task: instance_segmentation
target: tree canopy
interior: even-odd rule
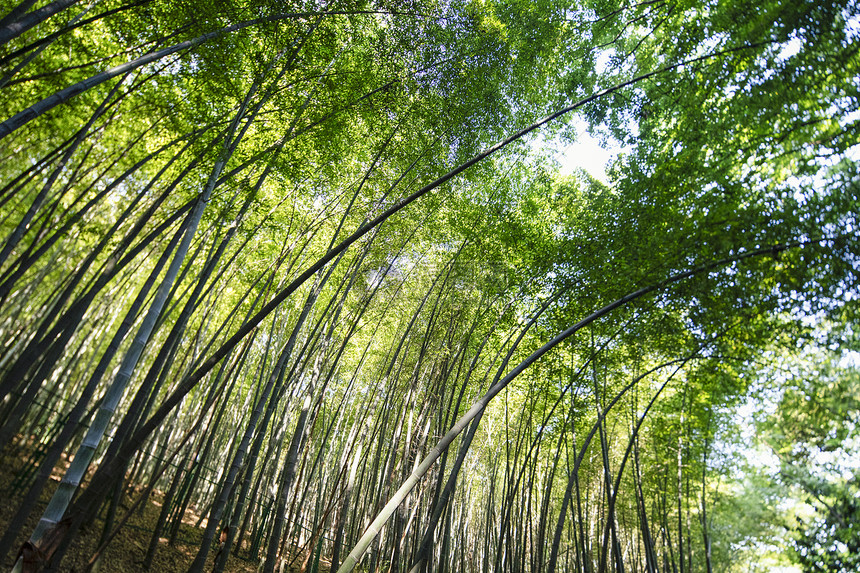
[[[341,571],[611,571],[852,570],[860,560],[857,315],[859,294],[860,5],[854,0],[828,2],[465,0],[234,1],[0,1],[0,338],[0,449],[17,476],[3,488],[12,503],[0,543],[5,565],[32,572],[70,566],[70,550],[92,569],[135,510],[156,498],[163,512],[140,548],[142,568],[195,516],[201,538],[190,571],[226,570],[231,554],[275,568]],[[551,147],[580,137],[579,126],[618,150],[604,182],[582,168],[565,175]],[[95,527],[102,535],[94,546],[80,532]]]

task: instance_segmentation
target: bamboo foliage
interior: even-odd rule
[[[156,499],[162,509],[139,560],[149,570],[164,543],[179,544],[190,519],[202,530],[190,570],[229,571],[231,555],[259,562],[261,570],[469,571],[704,572],[727,567],[730,549],[758,534],[731,525],[731,471],[738,406],[800,344],[816,345],[814,329],[850,329],[857,286],[856,43],[854,3],[741,6],[656,2],[454,1],[235,2],[27,1],[0,3],[0,340],[0,449],[22,468],[5,493],[16,504],[0,540],[4,566],[54,571],[80,548],[80,529],[98,521],[102,539],[86,559],[93,568],[136,510]],[[552,140],[576,139],[574,118],[626,146],[604,182],[581,170],[566,176],[545,150]],[[70,464],[57,488],[51,479],[66,459]],[[26,524],[44,510],[35,532]]]

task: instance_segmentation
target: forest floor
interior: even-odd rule
[[[148,500],[142,512],[135,509],[124,526],[108,546],[97,567],[93,567],[90,571],[101,573],[128,572],[144,572],[143,562],[161,510],[160,493],[156,491]],[[187,513],[174,545],[170,545],[167,539],[161,538],[149,572],[156,573],[185,572],[195,557],[203,534],[203,527],[195,527],[195,517]],[[17,453],[5,455],[0,461],[0,535],[4,533],[17,508],[24,491],[15,480],[29,468],[26,456],[20,447]],[[93,555],[104,524],[104,512],[96,522],[82,532],[62,563],[60,571],[70,573],[82,573],[87,571],[89,558]],[[42,494],[40,503],[29,519],[14,547],[20,547],[34,527],[61,477],[55,470],[52,482]],[[259,563],[230,556],[226,569],[229,573],[255,573],[259,567]],[[118,520],[127,514],[137,496],[124,498],[118,516]],[[14,555],[9,555],[0,565],[5,572],[11,569]],[[210,551],[205,571],[211,571],[217,547]],[[287,567],[282,571],[299,571]]]

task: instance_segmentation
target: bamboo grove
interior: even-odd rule
[[[16,473],[3,492],[12,502],[0,542],[5,568],[64,571],[67,556],[94,527],[101,534],[79,567],[93,568],[135,511],[156,499],[162,510],[155,529],[142,535],[137,560],[144,571],[190,519],[202,531],[189,571],[229,571],[232,555],[274,570],[495,572],[722,571],[754,559],[761,544],[793,545],[801,565],[814,562],[810,537],[768,537],[744,510],[739,409],[751,396],[788,403],[790,379],[824,380],[837,398],[812,428],[858,418],[858,380],[838,356],[857,347],[858,253],[858,49],[860,10],[856,1],[691,1],[345,0],[0,1],[0,338],[0,448]],[[582,169],[562,175],[547,142],[575,141],[580,125],[623,148],[603,182]],[[787,461],[792,455],[788,418],[767,418]],[[857,487],[857,466],[841,488]]]

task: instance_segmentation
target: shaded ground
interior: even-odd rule
[[[125,525],[106,549],[97,570],[101,573],[124,572],[144,572],[143,561],[161,510],[160,495],[154,494],[147,502],[142,512],[135,510]],[[185,572],[196,555],[203,532],[202,528],[194,527],[194,520],[184,519],[175,545],[169,545],[167,539],[161,539],[150,570],[154,573]],[[24,450],[20,447],[17,452],[13,452],[0,459],[0,533],[5,532],[8,524],[18,507],[19,498],[24,493],[16,483],[16,479],[28,466]],[[82,533],[64,560],[61,568],[61,572],[78,573],[85,572],[103,528],[103,516]],[[55,475],[51,484],[43,494],[38,508],[33,513],[16,544],[18,548],[32,530],[60,479],[60,475]],[[231,555],[226,570],[232,573],[250,573],[258,571],[258,563],[243,560]],[[137,497],[124,499],[118,517],[122,519]],[[14,555],[9,557],[0,564],[3,570],[11,570]],[[215,549],[210,553],[205,571],[211,571],[215,553]]]

